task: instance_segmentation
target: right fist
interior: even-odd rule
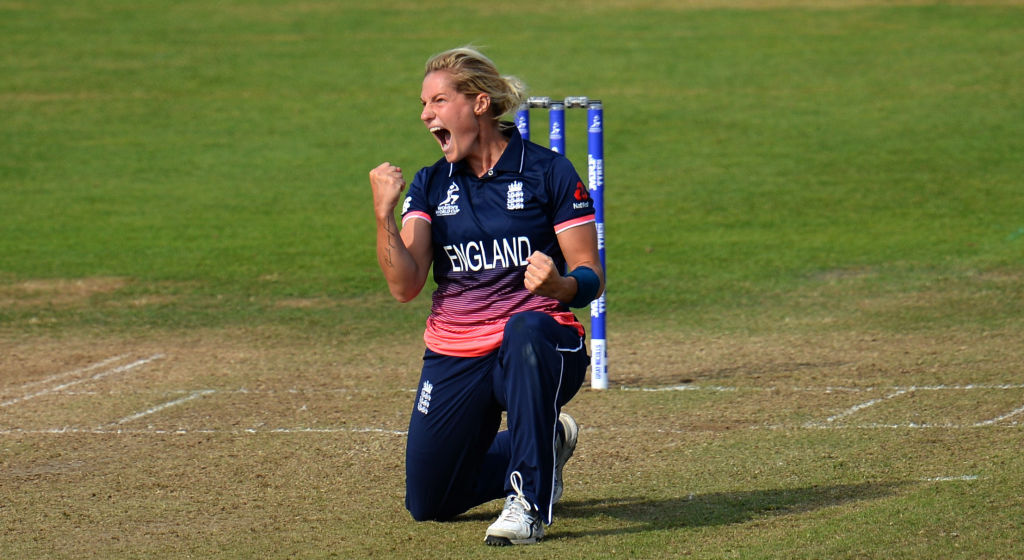
[[[402,191],[405,187],[405,181],[400,167],[395,166],[388,162],[384,162],[369,172],[369,176],[373,194],[375,210],[379,218],[392,215]]]

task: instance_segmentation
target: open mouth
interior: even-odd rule
[[[451,135],[450,131],[441,127],[433,127],[429,130],[435,137],[438,141],[442,149],[443,150],[447,150],[451,143]]]

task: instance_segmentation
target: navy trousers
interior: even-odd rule
[[[469,358],[446,356],[427,350],[409,427],[406,458],[406,506],[415,520],[447,520],[483,503],[512,494],[510,475],[516,470],[522,475],[524,494],[542,514],[546,523],[550,523],[555,461],[555,439],[560,409],[579,391],[589,362],[583,338],[572,328],[560,324],[542,312],[525,312],[514,315],[507,323],[501,348],[485,356]],[[502,412],[506,411],[507,430],[499,432]]]

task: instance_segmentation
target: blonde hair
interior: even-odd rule
[[[445,71],[449,73],[456,91],[463,94],[474,96],[480,93],[485,93],[490,97],[492,117],[496,120],[516,110],[526,100],[526,85],[515,76],[502,76],[493,62],[475,48],[467,46],[449,50],[435,55],[427,61],[424,76],[436,71]]]

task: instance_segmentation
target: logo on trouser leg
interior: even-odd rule
[[[431,401],[432,385],[429,381],[424,381],[419,397],[417,406],[417,410],[424,415],[428,414],[430,402]]]

